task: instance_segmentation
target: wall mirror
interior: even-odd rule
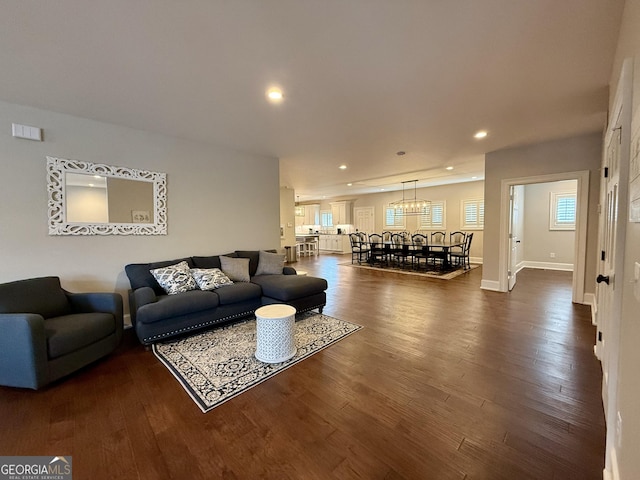
[[[47,157],[48,207],[48,226],[50,235],[163,235],[167,234],[166,217],[167,201],[166,174],[162,173],[52,157]]]

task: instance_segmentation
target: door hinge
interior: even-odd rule
[[[608,167],[604,167],[604,178],[608,178],[608,171],[609,171]]]
[[[598,342],[602,342],[602,333],[600,330],[598,333]]]
[[[606,253],[605,251],[601,251],[601,261],[605,261],[606,257]]]
[[[622,144],[622,126],[618,127],[613,129],[614,132],[619,130],[620,131],[618,139],[619,139],[619,144]]]
[[[512,276],[512,273],[509,269],[507,273],[509,278],[510,277]]]

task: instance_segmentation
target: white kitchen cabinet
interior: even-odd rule
[[[324,234],[320,235],[319,244],[319,250],[334,253],[350,253],[351,251],[350,243],[348,235]]]
[[[352,223],[352,202],[346,201],[341,201],[339,202],[332,202],[330,203],[333,220],[333,225],[344,225]]]
[[[305,225],[320,225],[320,204],[308,204],[310,205],[305,205],[305,209],[304,222]]]

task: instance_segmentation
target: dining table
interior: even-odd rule
[[[442,266],[443,270],[451,269],[451,265],[449,253],[451,248],[464,247],[465,241],[445,240],[438,242],[428,242],[430,243],[415,242],[411,240],[406,240],[401,243],[390,241],[382,241],[380,244],[385,253],[385,256],[389,258],[394,254],[394,249],[400,248],[403,255],[409,256],[413,253],[420,251],[426,254],[437,252],[441,254],[443,265]],[[369,244],[370,249],[374,248],[373,244]]]

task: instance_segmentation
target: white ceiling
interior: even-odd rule
[[[483,153],[501,148],[602,130],[606,117],[609,80],[624,0],[190,0],[26,1],[0,0],[0,99],[12,102],[281,158],[281,184],[294,188],[301,200],[401,188],[400,181],[418,179],[425,185],[484,178]],[[264,92],[273,85],[281,86],[286,98],[279,106],[267,103]],[[480,128],[490,131],[486,139],[478,142],[471,135]]]

